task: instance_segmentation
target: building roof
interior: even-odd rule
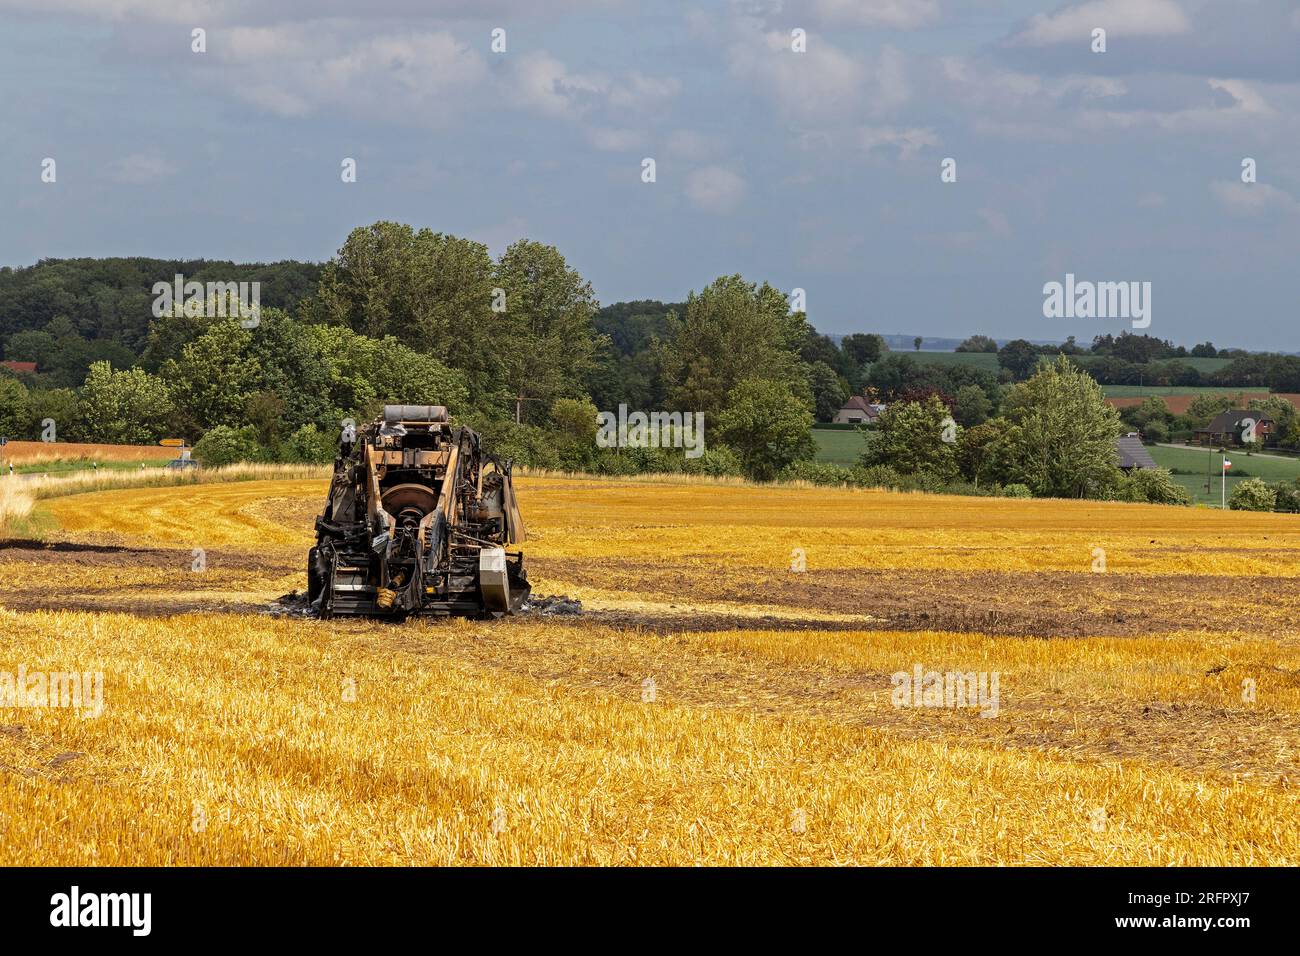
[[[1117,447],[1119,455],[1119,468],[1124,469],[1138,468],[1143,469],[1153,469],[1158,466],[1144,446],[1136,433],[1130,433],[1117,439]]]
[[[863,396],[855,394],[849,397],[841,409],[841,411],[860,411],[867,412],[871,411],[871,407]]]
[[[1241,423],[1247,419],[1253,420],[1257,425],[1266,422],[1272,423],[1274,420],[1263,412],[1258,410],[1229,410],[1219,414],[1204,428],[1196,431],[1214,434],[1225,434],[1235,432],[1241,429]]]
[[[16,372],[24,372],[35,373],[38,365],[34,362],[14,361],[5,361],[0,361],[0,366],[11,369]]]

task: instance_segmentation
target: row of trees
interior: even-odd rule
[[[1171,412],[1165,400],[1159,396],[1148,396],[1140,405],[1123,408],[1120,413],[1122,421],[1132,429],[1140,431],[1145,439],[1157,442],[1190,437],[1196,429],[1205,428],[1220,412],[1242,407],[1241,397],[1218,393],[1203,393],[1195,397],[1189,404],[1185,413],[1178,415]],[[1277,422],[1275,433],[1279,446],[1300,449],[1300,418],[1294,405],[1287,399],[1275,395],[1265,398],[1249,399],[1245,407],[1257,410]]]
[[[552,246],[521,239],[495,260],[482,243],[393,222],[380,222],[352,231],[335,257],[321,267],[315,290],[282,309],[265,304],[252,328],[210,309],[149,318],[145,335],[94,338],[105,326],[84,326],[63,314],[8,335],[7,354],[30,356],[48,370],[27,381],[0,374],[0,430],[12,437],[37,437],[42,421],[53,418],[63,439],[134,443],[184,436],[214,461],[241,458],[328,459],[343,420],[371,417],[385,401],[440,403],[487,435],[503,453],[530,465],[609,472],[686,470],[769,479],[813,470],[812,422],[832,416],[850,394],[863,390],[890,404],[864,467],[922,482],[969,482],[973,488],[1014,487],[1036,495],[1160,497],[1164,490],[1131,484],[1154,479],[1121,477],[1112,463],[1120,419],[1102,400],[1096,382],[1065,356],[1044,368],[1042,349],[1029,347],[1037,370],[930,364],[888,350],[882,336],[862,333],[836,341],[817,332],[779,289],[734,275],[721,277],[680,303],[624,302],[601,311],[589,283]],[[622,406],[703,413],[707,452],[688,458],[681,447],[599,448],[594,439],[596,413]],[[23,295],[55,280],[28,273],[18,285]],[[167,268],[203,275],[205,264],[167,263]],[[279,298],[288,301],[302,286],[285,280]],[[66,264],[42,262],[36,270],[63,269]],[[982,350],[989,345],[972,337],[964,346]],[[998,354],[1019,355],[1012,342]]]
[[[1072,337],[1062,344],[1038,345],[1023,339],[1012,340],[999,348],[986,336],[975,336],[962,343],[958,351],[996,351],[999,364],[1016,381],[1033,373],[1042,357],[1069,355],[1102,385],[1121,385],[1259,387],[1281,392],[1300,391],[1300,357],[1273,353],[1247,353],[1241,350],[1217,350],[1209,341],[1189,349],[1150,336],[1125,332],[1117,336],[1097,336],[1089,350],[1079,346]],[[1212,358],[1229,359],[1228,364],[1212,372],[1204,372],[1183,359]]]
[[[598,331],[592,287],[550,246],[521,239],[495,261],[482,243],[389,222],[353,230],[335,257],[321,269],[318,288],[291,310],[265,306],[251,329],[211,308],[187,312],[182,306],[148,322],[147,334],[108,340],[116,351],[68,358],[83,333],[66,315],[53,316],[43,328],[14,330],[7,341],[9,356],[41,363],[42,374],[24,379],[0,373],[0,430],[10,437],[38,437],[43,420],[54,419],[61,439],[137,443],[182,436],[216,458],[325,456],[344,418],[366,418],[386,401],[442,403],[527,464],[607,470],[685,468],[772,478],[785,463],[812,456],[813,389],[802,349],[816,335],[777,288],[726,275],[652,321],[625,323],[620,338]],[[604,402],[634,398],[643,410],[665,407],[705,413],[708,454],[688,461],[681,449],[597,449],[592,441],[565,440],[595,426],[594,393]],[[650,355],[643,380],[613,375],[631,352]],[[877,357],[884,343],[868,341],[851,367],[836,346],[834,360],[851,372]],[[23,281],[24,295],[54,280]]]
[[[34,438],[41,434],[43,421],[53,420],[60,440],[135,444],[152,443],[164,437],[183,437],[193,443],[217,427],[240,432],[258,447],[254,457],[302,460],[303,441],[315,440],[313,460],[327,460],[344,418],[367,412],[396,395],[440,396],[461,410],[469,404],[465,380],[434,358],[411,350],[390,336],[374,340],[345,328],[304,324],[277,310],[267,309],[256,328],[246,330],[234,319],[205,320],[198,324],[180,315],[157,320],[151,344],[168,353],[155,373],[138,366],[115,370],[107,361],[93,363],[80,389],[27,388],[13,376],[0,377],[0,429],[7,437]]]
[[[966,428],[956,421],[953,404],[937,393],[892,403],[878,420],[873,438],[856,469],[837,469],[829,466],[789,469],[787,476],[830,482],[1045,497],[1097,498],[1190,505],[1190,494],[1163,469],[1123,472],[1118,467],[1116,440],[1123,430],[1118,412],[1105,402],[1100,386],[1065,355],[1053,363],[1043,363],[1030,378],[1007,389],[997,416]]]
[[[44,259],[27,268],[0,267],[0,337],[5,343],[5,359],[36,362],[58,374],[57,380],[42,383],[62,388],[80,385],[92,360],[109,360],[117,367],[130,367],[126,355],[140,358],[150,331],[154,283],[173,281],[177,273],[192,281],[259,282],[261,305],[291,311],[315,292],[321,268],[318,264],[290,261],[267,264],[243,264],[217,260],[166,260],[136,257],[95,259]],[[24,338],[21,333],[46,331],[52,338]],[[80,347],[93,350],[90,356],[78,354]]]

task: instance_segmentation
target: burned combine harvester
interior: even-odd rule
[[[510,465],[483,451],[477,432],[449,423],[443,406],[387,405],[381,418],[343,436],[325,508],[316,521],[317,543],[308,556],[308,601],[320,615],[362,615],[401,618],[411,614],[498,616],[517,610],[530,592],[520,552],[507,552],[506,545],[522,543],[525,532],[512,485]]]

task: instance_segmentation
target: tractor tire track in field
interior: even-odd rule
[[[685,606],[693,600],[788,608],[793,616],[806,609],[871,617],[873,627],[894,630],[970,631],[1025,636],[1123,636],[1205,629],[1217,624],[1224,630],[1243,631],[1286,642],[1300,642],[1300,590],[1281,587],[1271,591],[1268,600],[1242,601],[1235,578],[1223,576],[970,571],[947,571],[930,569],[844,570],[768,573],[733,567],[724,581],[693,571],[653,564],[608,560],[595,567],[573,560],[539,559],[530,563],[536,577],[558,582],[557,588],[580,586],[611,588],[610,580],[636,582],[636,591],[662,594]],[[625,623],[655,627],[653,620],[628,618]],[[1197,615],[1189,617],[1189,608],[1199,608]]]
[[[1221,627],[1289,643],[1300,642],[1300,591],[1278,588],[1267,601],[1239,601],[1232,578],[1219,576],[867,569],[771,573],[733,567],[725,580],[676,567],[609,558],[598,566],[568,559],[534,558],[529,562],[536,592],[589,587],[635,595],[652,595],[674,606],[671,612],[619,608],[588,611],[587,619],[614,627],[646,629],[660,633],[731,629],[858,630],[864,629],[976,632],[1036,637],[1131,636]],[[0,600],[17,609],[109,610],[152,615],[205,611],[267,612],[272,593],[286,576],[304,574],[298,550],[280,545],[255,552],[226,547],[205,551],[206,573],[191,573],[191,550],[85,542],[12,540],[0,542]],[[96,586],[81,586],[75,594],[50,589],[59,565],[111,569],[153,568],[162,573],[157,581],[125,584],[107,573]],[[41,566],[41,580],[6,569],[10,564]],[[809,610],[844,616],[845,620],[809,618]],[[202,596],[205,591],[221,591],[224,597],[214,602]],[[1188,607],[1200,606],[1201,614],[1189,618]],[[717,608],[735,604],[735,615]]]
[[[814,664],[794,664],[755,652],[711,647],[690,635],[596,627],[567,628],[554,645],[537,644],[501,620],[472,638],[430,622],[397,631],[394,647],[408,653],[437,655],[579,693],[611,694],[637,700],[645,676],[655,679],[657,703],[704,709],[747,709],[759,714],[794,714],[886,732],[909,739],[942,739],[1003,749],[1034,749],[1088,761],[1130,759],[1286,787],[1300,785],[1300,715],[1245,707],[1236,709],[1198,703],[1069,699],[1040,687],[1017,688],[1015,675],[1004,675],[1000,716],[986,720],[973,710],[893,708],[889,673],[838,671]],[[1278,741],[1290,739],[1294,746],[1279,747]]]

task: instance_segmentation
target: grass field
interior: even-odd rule
[[[1189,356],[1175,359],[1159,360],[1163,362],[1177,362],[1195,369],[1204,374],[1216,372],[1228,366],[1234,360],[1222,358],[1194,357]]]
[[[1216,451],[1211,471],[1213,482],[1212,490],[1207,494],[1205,476],[1207,453],[1204,449],[1149,446],[1148,450],[1159,465],[1173,470],[1175,479],[1192,493],[1195,502],[1218,506],[1221,498],[1220,482],[1218,477],[1219,457]],[[1281,459],[1264,456],[1248,456],[1242,453],[1228,455],[1234,466],[1229,470],[1226,493],[1230,495],[1235,484],[1248,477],[1259,477],[1269,481],[1292,481],[1300,476],[1300,459]],[[813,435],[817,445],[816,460],[847,467],[856,463],[870,436],[857,431],[814,429]]]
[[[1203,374],[1209,374],[1219,371],[1231,363],[1232,359],[1192,357],[1183,357],[1174,359],[1156,360],[1160,364],[1165,364],[1171,362],[1177,362],[1195,369]],[[1080,356],[1081,363],[1086,365],[1089,360],[1090,356]],[[1185,392],[1189,389],[1181,389]]]
[[[847,467],[857,464],[858,459],[867,445],[868,435],[860,430],[814,429],[812,433],[817,446],[815,460]]]
[[[928,351],[900,351],[899,354],[907,354],[919,362],[934,364],[962,364],[982,368],[995,373],[1000,369],[997,353],[967,353]],[[1189,357],[1176,360],[1205,374],[1217,371],[1229,364],[1230,360],[1215,358],[1193,358]],[[1075,356],[1073,359],[1086,367],[1091,356]],[[1196,391],[1194,389],[1179,388],[1174,391],[1181,392]],[[1148,394],[1140,390],[1129,393],[1114,393],[1117,394]],[[1122,388],[1142,389],[1142,386],[1118,386]]]
[[[997,353],[969,353],[926,351],[909,351],[897,353],[909,355],[919,363],[941,365],[967,365],[984,369],[996,373],[999,369]]]
[[[113,471],[124,471],[139,470],[142,464],[145,468],[162,468],[177,456],[172,456],[137,459],[102,460],[92,457],[60,458],[38,461],[15,461],[13,471],[18,474],[49,474],[49,475],[98,470]],[[0,469],[0,473],[7,473],[8,467],[6,462]]]
[[[1300,861],[1300,640],[1293,625],[1300,613],[1300,522],[1293,517],[1073,501],[1019,501],[688,482],[529,477],[517,482],[531,537],[525,548],[536,591],[582,599],[581,617],[522,616],[495,622],[326,622],[266,614],[271,599],[303,584],[303,559],[325,484],[320,478],[114,489],[37,501],[50,523],[46,541],[0,540],[0,670],[103,672],[101,714],[87,717],[62,708],[6,708],[0,735],[0,815],[7,824],[6,864],[294,864],[1295,864]],[[998,676],[994,709],[896,706],[895,682],[917,666]],[[1278,578],[1269,601],[1243,601],[1233,579]]]
[[[1217,449],[1211,454],[1207,449],[1158,447],[1147,447],[1156,463],[1172,471],[1176,480],[1191,491],[1196,501],[1219,505],[1225,492],[1221,486],[1220,473],[1222,457]],[[1232,465],[1228,472],[1226,495],[1230,496],[1235,485],[1250,476],[1272,481],[1293,481],[1300,477],[1300,459],[1275,457],[1260,455],[1249,456],[1242,452],[1229,451],[1227,456]],[[1211,479],[1211,489],[1207,494],[1206,485],[1207,460]]]
[[[11,461],[17,471],[20,466],[95,461],[104,466],[112,464],[164,461],[178,456],[176,451],[156,445],[122,445],[62,442],[18,441],[12,440],[0,447],[0,461],[6,468]]]
[[[1220,394],[1230,397],[1234,397],[1239,394],[1248,395],[1268,395],[1268,389],[1232,387],[1208,387],[1112,385],[1102,385],[1102,391],[1107,398],[1121,398],[1144,397],[1155,395],[1163,396],[1207,394]]]

